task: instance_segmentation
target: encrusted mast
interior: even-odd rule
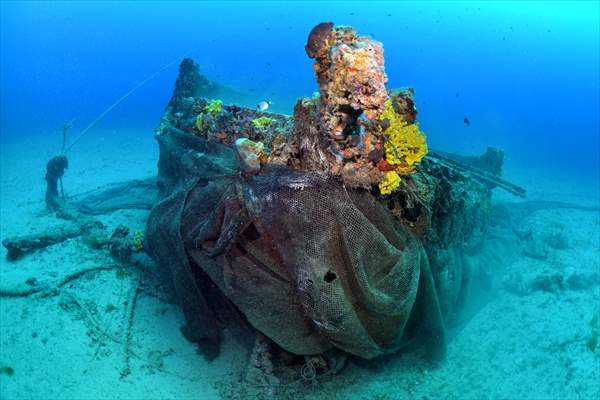
[[[315,59],[313,66],[320,89],[321,102],[320,107],[324,123],[333,139],[342,139],[354,129],[358,118],[363,115],[372,122],[383,110],[384,103],[389,98],[385,86],[387,79],[384,68],[383,47],[381,43],[363,36],[359,36],[349,27],[334,27],[332,22],[318,24],[311,32],[305,47],[308,56]]]
[[[415,124],[416,112],[412,98],[413,92],[409,90],[390,92],[386,89],[387,76],[385,72],[383,45],[367,36],[360,36],[350,27],[336,27],[330,22],[319,23],[311,32],[305,47],[308,56],[315,59],[313,66],[320,89],[320,98],[318,102],[321,129],[333,140],[327,148],[334,157],[333,171],[339,170],[346,184],[367,187],[378,183],[381,194],[389,194],[399,185],[401,175],[413,173],[415,167],[427,152],[425,137]]]

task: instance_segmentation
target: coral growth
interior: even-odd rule
[[[257,118],[256,118],[252,120],[252,124],[253,124],[255,128],[259,128],[268,126],[275,122],[276,122],[275,119],[268,117],[263,117],[265,116]]]
[[[374,119],[383,108],[384,103],[388,96],[385,86],[387,79],[384,68],[383,48],[381,43],[364,36],[358,36],[351,27],[335,27],[330,23],[321,23],[311,30],[305,49],[308,56],[315,59],[313,66],[320,89],[321,103],[321,110],[325,127],[332,138],[343,139],[349,132],[349,128],[354,125],[359,115],[363,114],[369,119]]]
[[[310,58],[320,58],[325,56],[332,44],[334,39],[333,28],[334,24],[331,22],[324,22],[315,26],[311,31],[305,47],[305,51]]]
[[[259,172],[261,167],[261,160],[264,159],[265,153],[264,144],[260,142],[254,142],[246,138],[236,139],[235,146],[242,170],[249,174],[255,174]]]
[[[387,79],[384,67],[384,57],[382,44],[366,36],[359,36],[351,27],[336,27],[331,23],[321,23],[311,30],[305,49],[308,56],[315,59],[313,66],[321,95],[314,100],[319,116],[318,121],[312,120],[311,125],[318,124],[319,130],[327,135],[332,142],[310,139],[310,147],[319,147],[322,153],[312,151],[318,158],[317,167],[342,176],[346,184],[365,187],[378,184],[382,194],[389,194],[399,185],[400,176],[415,172],[415,167],[427,153],[425,138],[415,123],[416,111],[412,97],[414,93],[411,89],[388,92],[385,86]],[[308,146],[307,137],[300,141],[300,148]],[[328,160],[328,168],[322,168],[323,160]],[[308,122],[303,129],[304,133],[310,130]],[[297,122],[307,118],[295,116]],[[311,107],[311,103],[306,103],[303,107]]]
[[[202,131],[202,129],[204,122],[204,115],[205,114],[201,113],[197,115],[195,122],[195,126],[198,131]]]
[[[379,115],[378,119],[385,122],[387,129],[384,130],[385,140],[384,146],[385,150],[385,159],[387,163],[393,166],[395,171],[401,174],[409,174],[414,172],[414,168],[428,152],[425,135],[420,131],[417,124],[408,124],[403,120],[402,116],[395,111],[391,100],[385,101],[385,108],[383,113]]]
[[[139,252],[143,250],[144,245],[143,244],[144,235],[143,231],[137,230],[134,234],[132,238],[132,241],[134,249]]]
[[[295,106],[293,118],[275,113],[267,114],[235,106],[226,106],[219,100],[194,99],[192,106],[186,102],[182,114],[191,116],[187,119],[173,119],[181,129],[222,144],[235,146],[242,170],[247,174],[259,174],[262,165],[267,164],[309,171],[318,171],[341,178],[347,187],[371,189],[379,187],[379,192],[384,195],[394,192],[402,177],[415,172],[418,164],[427,153],[425,138],[416,123],[416,111],[412,89],[388,91],[385,86],[387,79],[384,67],[383,45],[371,38],[358,35],[351,27],[337,26],[330,22],[324,22],[314,27],[309,36],[305,48],[307,55],[315,60],[313,66],[320,93],[309,99],[300,99]],[[402,184],[411,182],[402,178]]]
[[[206,122],[206,116],[210,116],[214,118],[218,114],[222,111],[223,107],[223,102],[220,100],[211,100],[206,103],[206,105],[202,108],[202,112],[197,115],[195,122],[195,126],[198,131],[203,131],[205,120]]]
[[[204,113],[209,113],[213,115],[218,113],[222,111],[222,107],[223,103],[221,100],[210,100],[204,108]]]
[[[401,180],[397,172],[393,171],[389,171],[385,174],[385,178],[379,183],[380,194],[385,195],[392,193],[399,185]]]

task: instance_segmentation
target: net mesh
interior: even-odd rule
[[[204,131],[195,128],[199,112],[203,111],[207,100],[191,97],[197,72],[179,81],[186,90],[177,87],[157,131],[160,152],[158,177],[159,199],[151,211],[146,230],[145,247],[170,279],[186,320],[183,331],[189,339],[218,341],[223,304],[230,305],[256,329],[288,352],[301,355],[313,355],[336,349],[365,358],[371,358],[398,350],[407,343],[422,342],[434,355],[443,354],[445,347],[445,325],[450,314],[457,320],[457,312],[473,287],[473,270],[464,255],[482,246],[490,205],[490,190],[462,173],[428,158],[423,159],[417,173],[403,178],[397,191],[387,199],[376,197],[367,189],[345,187],[340,179],[327,175],[319,150],[323,144],[310,116],[303,116],[303,107],[296,109],[295,120],[274,114],[279,122],[268,129],[264,137],[278,138],[294,151],[265,164],[257,175],[243,174],[231,140],[253,133],[251,120],[263,114],[233,106],[226,107],[227,118],[213,118]],[[297,148],[291,138],[295,138],[303,144]]]
[[[178,174],[195,178],[180,180],[178,186],[163,180],[163,191],[168,194],[151,213],[147,232],[150,251],[170,269],[186,313],[193,320],[211,313],[197,282],[201,277],[195,270],[200,269],[240,311],[254,327],[287,351],[297,354],[319,354],[333,347],[366,358],[398,350],[418,327],[428,329],[427,337],[434,338],[443,347],[443,323],[432,275],[422,243],[413,232],[393,218],[389,211],[367,191],[346,189],[338,180],[321,174],[274,168],[252,177],[244,176],[227,167],[233,162],[227,149],[208,144],[202,139],[196,138],[195,155],[186,155],[191,140],[176,141],[177,132],[160,139],[163,148],[186,144],[186,151],[180,149]],[[410,324],[417,302],[431,311]],[[201,323],[192,324],[205,335],[210,335],[209,324]],[[187,158],[195,161],[187,166],[193,170],[194,174],[183,174]],[[172,163],[174,151],[165,153]]]

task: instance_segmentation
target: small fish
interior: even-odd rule
[[[182,112],[176,112],[174,115],[175,117],[180,118],[184,115],[183,114]]]
[[[470,125],[470,121],[466,116],[463,120],[463,121],[466,125]]]
[[[459,98],[459,93],[456,93],[455,96],[457,98]]]
[[[267,111],[271,104],[271,102],[269,101],[262,101],[257,104],[257,110],[260,111]]]

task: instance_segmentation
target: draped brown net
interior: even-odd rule
[[[241,136],[272,143],[280,137],[289,145],[303,131],[302,120],[270,113],[277,122],[271,129],[257,131],[250,122],[262,114],[249,109],[223,105],[218,115],[203,114],[204,134],[198,134],[197,111],[207,108],[207,100],[196,97],[188,97],[171,103],[157,132],[160,151],[158,183],[161,197],[152,210],[147,225],[145,247],[169,277],[186,318],[184,332],[189,339],[203,343],[218,343],[223,323],[220,314],[225,310],[238,314],[255,330],[268,338],[285,352],[297,355],[317,355],[333,350],[368,359],[396,351],[409,344],[420,344],[434,355],[443,355],[445,348],[446,326],[457,320],[461,306],[474,286],[474,271],[465,258],[465,249],[476,249],[483,240],[490,207],[490,187],[432,158],[424,158],[417,173],[403,179],[394,196],[382,198],[376,191],[344,184],[344,180],[323,171],[299,168],[302,162],[266,163],[258,173],[246,174],[239,155],[231,144]],[[181,74],[198,73],[190,59],[183,62]]]

